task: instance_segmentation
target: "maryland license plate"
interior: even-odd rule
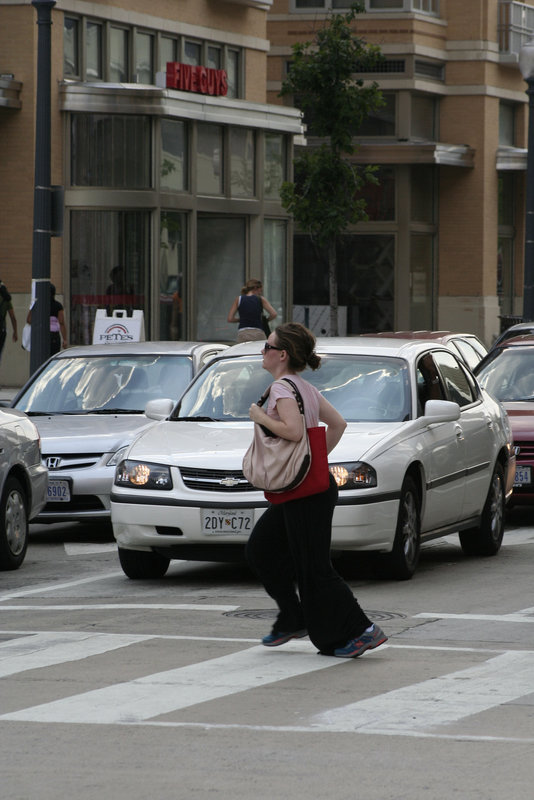
[[[70,491],[70,483],[66,480],[49,480],[47,498],[48,502],[70,502],[71,498]]]
[[[531,466],[525,466],[523,467],[516,467],[514,486],[521,486],[531,484]]]
[[[201,511],[202,529],[202,533],[209,536],[238,535],[249,535],[253,527],[253,510],[249,509],[204,509]]]

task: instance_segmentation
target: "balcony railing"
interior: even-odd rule
[[[499,0],[499,13],[498,32],[499,50],[502,55],[507,55],[516,59],[524,43],[534,35],[534,7],[515,0]]]

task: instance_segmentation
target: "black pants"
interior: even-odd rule
[[[272,630],[286,632],[307,629],[311,640],[321,653],[331,654],[336,647],[343,647],[350,639],[359,635],[371,624],[347,585],[333,568],[330,556],[331,530],[332,517],[337,496],[337,488],[332,477],[330,488],[324,493],[277,505],[270,505],[255,526],[247,543],[246,554],[249,565],[261,580],[267,592],[277,602],[279,613]]]

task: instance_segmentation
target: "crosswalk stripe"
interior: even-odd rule
[[[517,699],[534,692],[534,653],[522,651],[509,651],[478,665],[433,679],[403,687],[386,693],[327,711],[313,717],[310,724],[324,730],[340,732],[356,731],[362,733],[400,734],[423,732],[429,728],[435,729]]]
[[[151,635],[110,634],[75,632],[43,632],[16,638],[0,643],[0,678],[21,672],[50,666],[70,661],[80,660],[151,639]]]
[[[37,604],[27,605],[0,605],[0,614],[6,611],[30,611],[34,612],[45,611],[83,611],[122,610],[126,609],[131,610],[137,610],[141,609],[146,611],[155,610],[174,610],[230,612],[239,609],[237,605],[205,604],[200,603],[190,604],[183,603],[179,604],[157,603],[119,603],[99,604],[95,603],[93,604],[63,604],[41,605]]]
[[[225,656],[158,673],[44,704],[1,715],[0,720],[10,720],[42,722],[89,723],[104,724],[135,723],[198,704],[344,663],[341,659],[314,656],[316,650],[310,642],[294,641],[285,646],[282,652],[269,650],[260,645]]]

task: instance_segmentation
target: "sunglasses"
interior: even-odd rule
[[[274,350],[281,351],[284,349],[276,346],[274,346],[268,343],[265,343],[263,349],[266,352],[270,350]]]

